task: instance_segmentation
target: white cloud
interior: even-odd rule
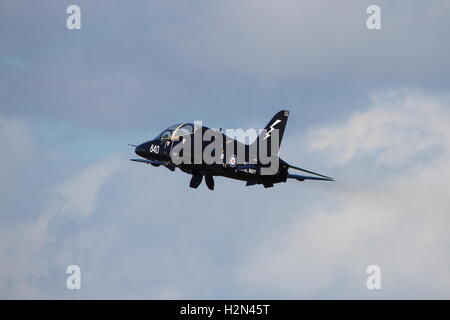
[[[83,269],[83,291],[73,297],[88,298],[241,298],[264,297],[274,298],[421,297],[448,297],[450,282],[449,236],[447,231],[450,203],[446,182],[450,179],[449,142],[450,112],[448,100],[408,90],[375,95],[366,111],[354,113],[340,123],[312,129],[305,140],[312,153],[328,155],[322,165],[317,155],[317,167],[322,168],[333,159],[341,159],[333,170],[325,170],[338,179],[334,184],[292,183],[279,185],[271,190],[247,188],[237,181],[217,179],[217,190],[211,194],[204,186],[195,191],[188,188],[189,177],[181,173],[131,163],[124,168],[117,158],[106,159],[69,172],[51,183],[45,179],[53,164],[37,163],[35,179],[41,179],[41,187],[48,190],[46,197],[34,198],[31,192],[25,201],[35,203],[36,216],[26,216],[19,205],[12,214],[21,218],[10,222],[3,215],[0,227],[0,295],[6,298],[72,298],[65,288],[65,266],[78,263]],[[361,175],[351,176],[345,183],[332,172],[351,173],[355,164],[369,171],[374,163],[393,169],[395,175],[377,172],[376,178],[361,186]],[[366,266],[377,263],[382,269],[382,292],[369,291],[365,288]],[[294,150],[296,140],[285,145]],[[203,202],[207,193],[211,204]],[[224,195],[235,201],[224,201]]]
[[[311,130],[307,141],[312,150],[318,150],[326,154],[328,159],[338,159],[343,173],[351,171],[355,161],[361,156],[365,156],[364,161],[381,163],[388,166],[394,164],[398,172],[394,175],[380,175],[370,185],[362,187],[343,187],[338,180],[333,188],[337,192],[324,195],[327,206],[309,208],[310,215],[299,214],[284,232],[270,236],[242,267],[239,272],[240,278],[250,286],[257,286],[264,292],[271,293],[276,292],[287,297],[304,297],[341,298],[353,297],[450,298],[450,263],[448,226],[450,222],[450,201],[448,183],[450,179],[450,105],[447,98],[438,99],[415,92],[402,92],[374,95],[373,104],[367,111],[355,113],[342,123]],[[365,268],[373,263],[381,266],[383,275],[381,292],[369,292],[365,287]],[[431,147],[439,150],[430,157],[422,157]],[[359,186],[356,179],[346,184]]]
[[[450,129],[448,125],[449,117],[446,110],[448,106],[448,100],[441,100],[415,92],[399,91],[381,94],[372,95],[373,104],[369,110],[355,113],[343,124],[338,124],[328,127],[313,129],[307,139],[307,146],[310,151],[324,151],[340,164],[347,164],[358,156],[371,155],[378,161],[387,164],[402,164],[409,161],[413,157],[423,152],[429,151],[435,147],[447,152],[450,134]]]
[[[64,183],[54,189],[54,196],[51,204],[58,212],[63,214],[70,213],[78,213],[84,215],[90,214],[94,209],[99,190],[106,180],[120,168],[122,162],[117,158],[107,158],[86,168]]]
[[[51,186],[46,178],[48,168],[45,167],[46,154],[44,150],[37,151],[36,142],[26,121],[11,119],[0,118],[0,146],[7,156],[1,158],[2,176],[1,188],[6,190],[2,194],[5,198],[2,204],[9,207],[2,207],[2,222],[0,226],[0,296],[4,298],[43,298],[47,297],[46,289],[38,282],[48,275],[54,263],[53,259],[61,252],[50,249],[55,236],[51,228],[51,224],[69,212],[85,215],[92,213],[100,189],[108,177],[120,169],[120,161],[115,158],[106,159],[87,167],[57,188]],[[34,184],[35,179],[40,179],[40,187],[47,189],[50,199],[35,197],[36,190],[27,187]],[[28,208],[37,212],[31,213],[21,210],[20,204],[10,204],[18,198],[27,203]],[[22,173],[32,166],[32,177]],[[12,200],[7,198],[12,192],[14,196]]]

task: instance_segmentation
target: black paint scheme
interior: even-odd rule
[[[202,144],[198,150],[203,151],[210,142],[196,139],[194,135],[205,133],[209,128],[202,126],[195,126],[191,123],[182,123],[174,125],[168,128],[152,140],[143,143],[135,147],[135,153],[143,158],[129,160],[157,166],[164,166],[173,172],[177,168],[184,172],[192,175],[189,187],[196,188],[201,184],[204,176],[207,187],[211,190],[215,189],[213,176],[220,176],[245,181],[247,186],[262,184],[266,188],[271,187],[276,183],[285,182],[289,179],[295,179],[299,181],[310,180],[334,181],[332,178],[290,165],[275,154],[272,161],[278,161],[278,171],[274,174],[269,175],[261,174],[261,169],[268,166],[261,163],[260,159],[250,159],[250,147],[257,147],[260,140],[266,140],[267,146],[267,155],[271,155],[270,145],[272,137],[271,133],[274,129],[278,129],[278,147],[282,139],[289,114],[288,110],[281,110],[271,120],[252,144],[244,144],[223,134],[221,130],[216,130],[216,137],[221,140],[222,151],[221,160],[211,164],[207,164],[203,161],[197,164],[192,160],[189,165],[184,163],[175,165],[171,157],[177,152],[171,153],[176,145],[190,140],[191,154],[195,154],[194,150],[196,142]],[[307,176],[289,173],[287,169],[294,169],[312,174],[315,176]],[[237,153],[241,158],[236,157],[236,150],[244,150],[243,154]],[[233,152],[226,152],[233,145]]]

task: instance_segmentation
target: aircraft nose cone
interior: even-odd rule
[[[144,144],[142,144],[140,145],[135,148],[135,152],[138,156],[145,157],[146,151],[145,153]]]

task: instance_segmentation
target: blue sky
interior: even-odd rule
[[[0,209],[0,298],[427,298],[448,298],[450,283],[447,225],[449,204],[446,185],[449,159],[450,22],[448,1],[380,1],[382,30],[369,31],[366,27],[366,9],[373,1],[172,1],[75,1],[82,9],[82,30],[67,30],[65,10],[73,1],[3,0],[0,5]],[[271,189],[245,188],[241,182],[216,179],[216,191],[188,189],[189,175],[128,162],[134,151],[126,144],[143,142],[174,123],[198,120],[211,127],[236,128],[263,127],[275,112],[285,108],[291,111],[281,152],[288,162],[336,177],[336,184],[287,182]],[[376,292],[365,289],[366,266],[378,263],[383,271],[383,290]],[[82,291],[70,291],[65,288],[66,266],[77,263],[82,269]]]

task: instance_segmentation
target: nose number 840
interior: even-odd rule
[[[160,147],[157,145],[152,144],[150,148],[150,152],[153,153],[154,153],[158,154],[159,152]]]

